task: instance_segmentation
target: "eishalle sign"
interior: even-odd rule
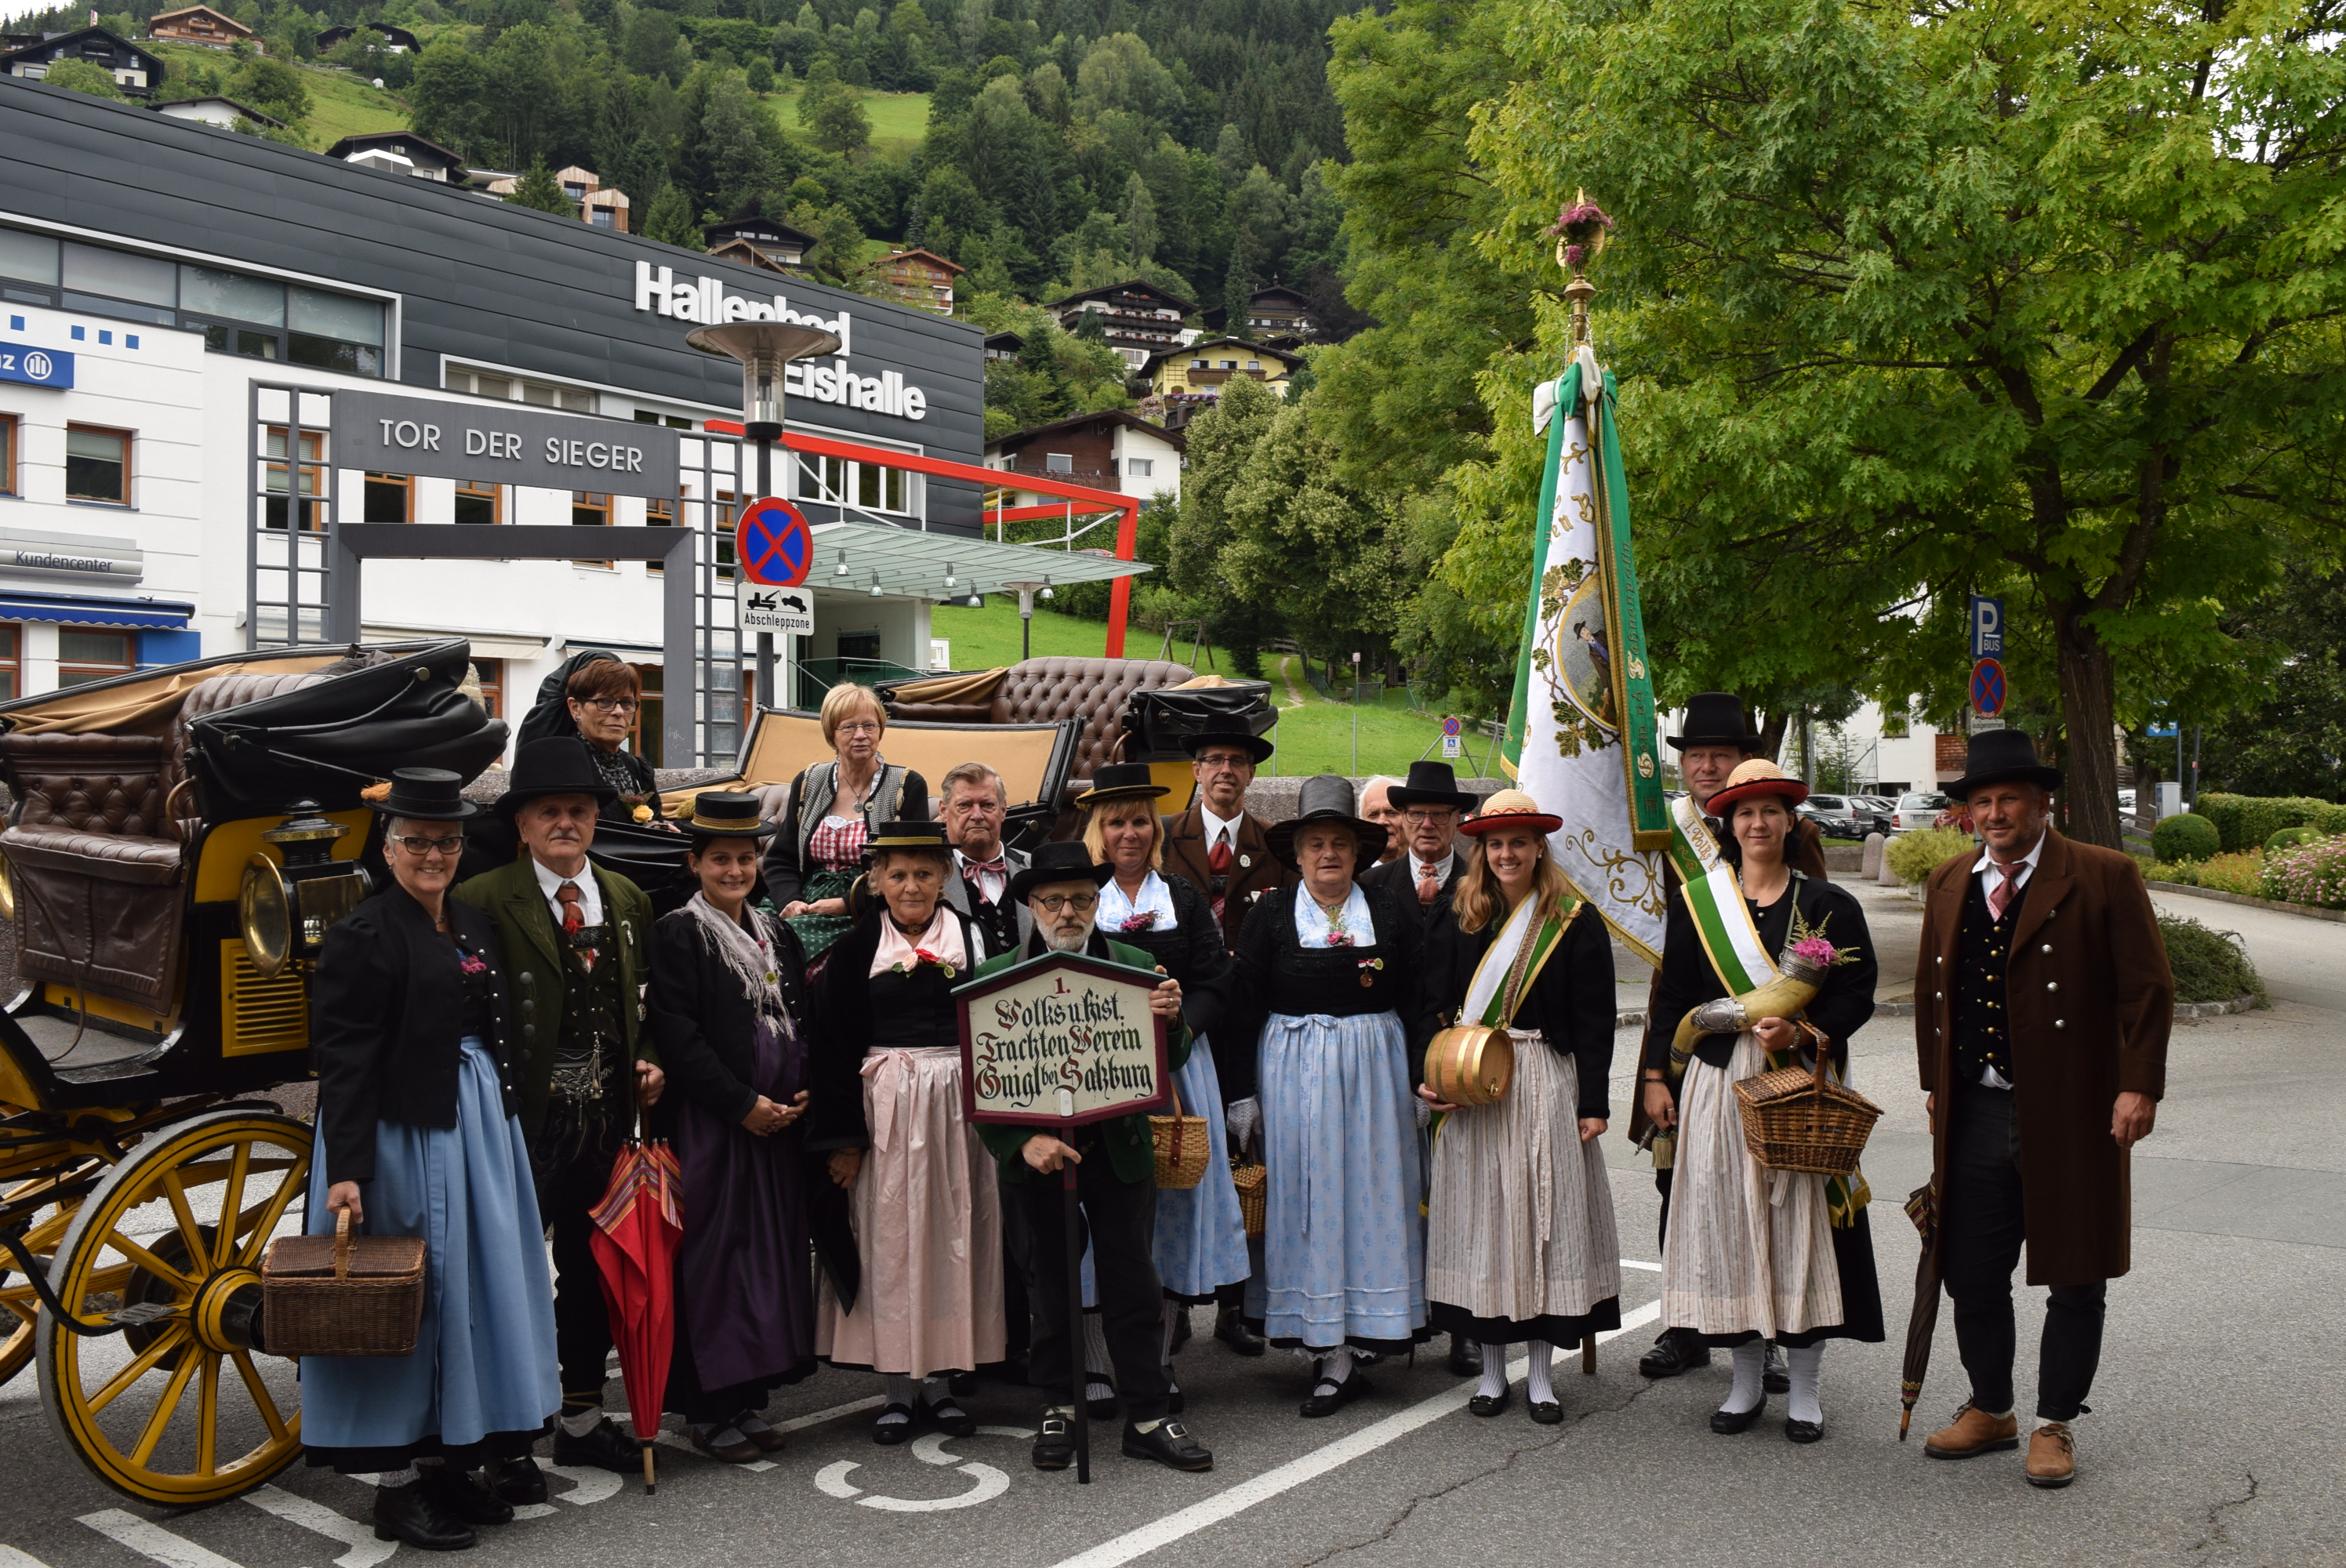
[[[726,292],[721,280],[707,275],[679,281],[670,267],[635,262],[635,310],[698,324],[718,324],[747,321],[773,321],[810,326],[839,336],[841,348],[830,361],[798,361],[786,367],[785,393],[790,397],[920,421],[928,410],[924,390],[907,384],[902,372],[891,370],[876,377],[857,375],[850,367],[852,323],[849,311],[828,317],[792,309],[782,293],[760,300]]]

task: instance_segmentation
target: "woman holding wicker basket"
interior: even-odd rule
[[[1459,830],[1482,846],[1427,931],[1426,983],[1443,1020],[1459,1026],[1437,1036],[1419,1095],[1443,1115],[1433,1153],[1425,1276],[1432,1327],[1482,1344],[1482,1385],[1468,1407],[1475,1416],[1494,1417],[1507,1407],[1507,1353],[1520,1344],[1527,1351],[1529,1417],[1543,1425],[1563,1420],[1550,1376],[1551,1349],[1619,1326],[1619,1247],[1610,1187],[1597,1140],[1606,1126],[1616,1010],[1610,942],[1601,919],[1574,897],[1545,839],[1562,824],[1524,792],[1503,789]],[[1493,1031],[1504,1031],[1511,1071],[1496,1099],[1487,1098],[1498,1078],[1454,1073],[1447,1067],[1456,1052],[1497,1047]]]
[[[1736,1084],[1775,1069],[1814,1066],[1821,1044],[1832,1076],[1847,1079],[1847,1039],[1872,1015],[1877,965],[1861,906],[1846,891],[1790,869],[1784,848],[1808,786],[1760,758],[1742,762],[1708,806],[1728,826],[1722,866],[1671,895],[1664,955],[1641,1067],[1643,1104],[1658,1128],[1676,1131],[1676,1175],[1662,1261],[1663,1323],[1700,1332],[1711,1346],[1733,1349],[1734,1388],[1709,1424],[1721,1435],[1747,1431],[1765,1411],[1764,1342],[1772,1339],[1790,1352],[1789,1441],[1809,1444],[1822,1435],[1819,1386],[1823,1342],[1839,1337],[1878,1343],[1884,1336],[1862,1173],[1831,1176],[1766,1167],[1748,1146]]]

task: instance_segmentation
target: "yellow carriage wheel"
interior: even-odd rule
[[[53,1257],[58,1240],[69,1227],[82,1199],[75,1195],[61,1201],[45,1200],[45,1194],[87,1181],[97,1166],[95,1161],[55,1175],[46,1175],[0,1191],[0,1209],[29,1209],[29,1218],[16,1232],[17,1238],[36,1259],[45,1262]],[[0,1384],[5,1384],[32,1360],[40,1301],[31,1281],[15,1268],[15,1257],[0,1250]],[[127,1268],[117,1281],[96,1284],[97,1291],[117,1290],[128,1278]]]
[[[298,1392],[291,1362],[268,1357],[252,1343],[262,1250],[307,1184],[311,1130],[303,1123],[278,1115],[222,1110],[155,1133],[116,1166],[83,1201],[57,1246],[65,1266],[51,1274],[59,1298],[76,1302],[98,1293],[168,1308],[168,1314],[123,1333],[97,1338],[76,1336],[43,1309],[36,1328],[43,1403],[60,1435],[97,1477],[130,1498],[164,1506],[199,1506],[232,1498],[272,1476],[301,1452]]]

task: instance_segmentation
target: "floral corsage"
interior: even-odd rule
[[[1127,932],[1147,932],[1154,929],[1157,918],[1155,911],[1139,911],[1126,916],[1117,929]]]
[[[460,972],[468,977],[487,972],[488,965],[483,958],[474,953],[460,951]]]
[[[1860,955],[1858,948],[1836,948],[1825,933],[1830,915],[1822,917],[1813,927],[1807,924],[1796,909],[1793,912],[1790,938],[1781,955],[1785,960],[1802,968],[1820,973],[1832,967],[1855,962]]]
[[[618,799],[629,808],[630,820],[639,824],[650,822],[654,818],[654,812],[646,795],[639,793],[621,792]]]
[[[909,964],[902,961],[892,966],[892,972],[909,974],[922,965],[936,967],[949,981],[957,974],[956,967],[942,955],[925,948],[914,950],[913,962]]]

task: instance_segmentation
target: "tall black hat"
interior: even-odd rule
[[[1458,789],[1453,766],[1443,761],[1421,760],[1411,763],[1405,782],[1389,787],[1387,798],[1393,807],[1404,809],[1413,806],[1442,806],[1464,812],[1473,810],[1479,802],[1474,794]]]
[[[1057,882],[1089,881],[1096,887],[1102,886],[1115,874],[1112,864],[1093,862],[1088,849],[1079,840],[1048,841],[1035,851],[1030,865],[1011,877],[1007,892],[1013,901],[1024,903],[1036,888]]]
[[[462,798],[463,776],[446,769],[424,768],[395,769],[391,777],[389,792],[382,799],[367,801],[372,809],[387,818],[423,821],[460,821],[476,815],[480,808]]]
[[[1182,749],[1194,759],[1207,745],[1234,746],[1246,748],[1258,765],[1270,757],[1275,749],[1273,743],[1265,737],[1253,733],[1238,715],[1216,712],[1208,715],[1198,731],[1182,738],[1180,743]]]
[[[1731,692],[1706,692],[1695,694],[1688,699],[1680,734],[1666,740],[1673,749],[1681,749],[1689,745],[1733,745],[1748,753],[1759,750],[1762,738],[1749,729],[1743,702]]]
[[[1265,834],[1272,854],[1290,868],[1297,866],[1292,845],[1296,832],[1304,826],[1324,822],[1350,826],[1357,840],[1356,872],[1374,865],[1389,840],[1387,828],[1355,815],[1353,789],[1349,780],[1338,776],[1321,774],[1304,781],[1299,793],[1298,815],[1271,826]]]
[[[2061,789],[2065,777],[2062,770],[2039,763],[2032,737],[2025,730],[2006,728],[1984,731],[1970,738],[1964,777],[1943,788],[1951,798],[1963,800],[1974,789],[1995,783],[2018,780],[2035,783],[2050,791]]]
[[[524,744],[517,752],[505,791],[494,805],[495,811],[509,820],[521,805],[545,796],[585,794],[605,803],[616,799],[618,791],[602,774],[588,754],[586,742],[575,736],[551,736]]]
[[[674,820],[674,825],[700,842],[730,838],[765,839],[778,830],[775,824],[762,820],[759,814],[759,798],[753,794],[727,791],[703,791],[695,796],[688,814]]]
[[[1108,800],[1161,797],[1170,792],[1166,787],[1155,784],[1152,769],[1146,763],[1103,764],[1095,769],[1087,789],[1075,802],[1078,808],[1086,809]]]

